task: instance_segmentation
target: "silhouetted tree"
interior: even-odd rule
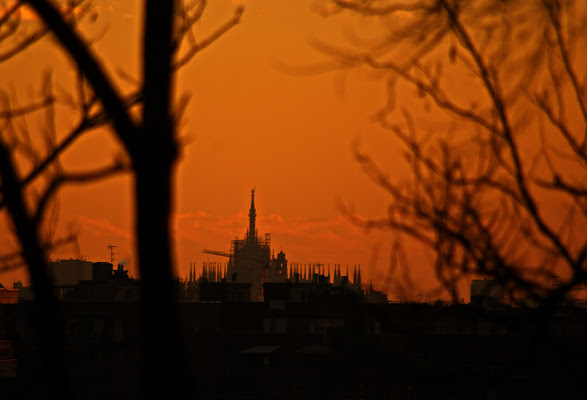
[[[476,316],[504,323],[510,333],[523,338],[528,347],[513,360],[505,364],[490,382],[505,382],[520,367],[540,372],[543,354],[556,354],[557,365],[573,393],[583,393],[584,351],[577,342],[561,340],[553,334],[557,307],[573,305],[572,292],[586,288],[587,268],[587,62],[581,50],[587,43],[587,6],[584,1],[532,0],[427,0],[417,1],[333,0],[322,2],[326,16],[349,13],[370,23],[369,35],[349,34],[346,47],[318,42],[315,46],[332,60],[331,69],[339,71],[361,69],[384,78],[387,99],[375,116],[376,122],[393,136],[406,168],[396,168],[402,172],[393,177],[373,154],[363,151],[357,143],[354,147],[355,156],[365,172],[391,199],[385,217],[368,219],[341,205],[349,220],[367,229],[390,229],[397,239],[392,247],[392,269],[400,263],[409,270],[410,252],[400,244],[412,239],[430,250],[439,286],[457,302],[461,299],[460,289],[473,278],[484,276],[501,282],[511,299],[524,298],[540,308],[526,314],[503,314],[477,309]],[[439,355],[438,365],[450,364],[452,354]],[[581,310],[568,309],[567,316],[575,311],[579,321],[583,319]],[[584,334],[587,327],[580,323],[574,327]],[[537,373],[528,379],[550,379]],[[374,21],[380,28],[378,37],[374,33]]]
[[[177,1],[144,1],[142,75],[135,91],[126,94],[117,89],[112,78],[105,71],[92,48],[76,29],[76,24],[91,9],[86,1],[78,0],[61,3],[42,0],[12,2],[0,17],[0,44],[6,44],[6,51],[0,53],[0,62],[15,56],[47,34],[53,36],[76,65],[79,73],[78,98],[70,101],[81,113],[80,123],[60,142],[56,141],[52,123],[54,97],[50,89],[50,79],[46,79],[46,89],[41,100],[23,107],[14,107],[7,101],[1,112],[0,163],[2,208],[8,210],[20,247],[16,253],[6,255],[5,260],[15,266],[22,262],[27,266],[36,298],[37,320],[50,392],[53,398],[68,397],[62,323],[59,306],[53,295],[48,272],[48,249],[59,242],[43,235],[42,228],[47,208],[55,194],[65,185],[94,181],[122,171],[129,171],[133,175],[136,246],[141,277],[141,323],[144,372],[144,395],[150,398],[165,398],[185,395],[190,387],[180,332],[173,280],[174,262],[169,227],[174,195],[173,177],[179,149],[176,120],[180,114],[174,105],[174,72],[239,22],[243,8],[236,8],[234,16],[210,35],[199,41],[194,38],[193,27],[202,17],[207,2],[202,0],[184,4]],[[109,124],[123,147],[123,155],[117,156],[112,164],[96,171],[65,172],[60,163],[61,156],[85,131]],[[11,128],[12,121],[39,110],[46,110],[48,126],[42,134],[31,138],[28,132],[19,132]],[[43,22],[36,29],[20,31],[20,9],[26,5],[31,6]],[[38,152],[35,140],[48,143],[45,152]],[[27,156],[32,156],[31,169],[20,165]],[[140,114],[133,113],[133,107],[140,108]],[[186,103],[182,100],[177,106],[181,109]],[[46,185],[38,185],[38,180],[45,180]]]
[[[546,306],[567,302],[570,292],[584,286],[587,275],[587,91],[586,60],[580,51],[586,45],[587,7],[580,1],[534,0],[530,1],[502,0],[471,1],[441,0],[408,1],[332,0],[324,10],[331,13],[350,12],[380,23],[380,36],[371,40],[357,38],[344,49],[321,43],[317,47],[334,60],[333,69],[367,68],[385,76],[387,103],[377,114],[378,122],[402,143],[409,176],[390,177],[374,158],[355,146],[356,158],[372,180],[389,194],[391,202],[383,219],[365,219],[346,210],[353,221],[368,228],[388,228],[402,236],[407,236],[427,246],[433,254],[436,275],[443,287],[458,301],[458,283],[475,276],[486,276],[500,281],[512,296],[523,296]],[[428,114],[441,121],[441,127],[423,127]],[[411,87],[414,98],[398,97],[397,92],[406,92]]]

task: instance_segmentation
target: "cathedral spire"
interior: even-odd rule
[[[251,206],[249,214],[249,239],[256,238],[256,229],[255,224],[256,216],[256,212],[254,203],[254,199],[255,189],[253,188],[251,192]]]

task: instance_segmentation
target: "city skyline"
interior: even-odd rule
[[[11,397],[65,399],[84,398],[227,398],[300,399],[579,398],[584,391],[587,320],[587,60],[587,2],[580,0],[215,0],[0,0],[0,391]]]
[[[339,200],[355,204],[361,212],[374,217],[385,210],[386,200],[369,181],[353,158],[351,147],[353,138],[369,129],[378,130],[368,119],[376,110],[383,95],[378,84],[365,84],[360,77],[348,87],[349,95],[341,96],[334,75],[293,76],[279,67],[311,64],[323,58],[308,42],[312,38],[340,36],[341,28],[325,19],[310,7],[313,2],[282,2],[260,1],[248,3],[242,22],[179,73],[177,93],[190,93],[192,98],[184,115],[182,160],[178,169],[175,218],[177,272],[183,274],[201,251],[203,247],[217,248],[231,238],[240,235],[240,227],[246,219],[244,192],[255,185],[263,195],[260,204],[259,224],[274,235],[276,245],[287,243],[292,258],[304,262],[346,263],[367,265],[373,258],[373,248],[380,247],[378,265],[384,269],[389,248],[386,236],[365,235],[345,219],[336,207]],[[129,177],[115,177],[104,182],[88,186],[66,188],[60,196],[60,229],[65,232],[72,223],[79,231],[79,249],[69,246],[53,254],[53,258],[85,257],[107,261],[110,255],[106,245],[117,244],[121,259],[130,260],[132,275],[138,275],[133,254]],[[134,54],[125,50],[134,47],[139,27],[139,2],[97,3],[98,20],[95,25],[88,23],[83,26],[90,34],[108,26],[103,37],[94,44],[108,65],[111,75],[118,78],[121,67],[135,76],[138,72]],[[59,83],[67,88],[71,81],[62,63],[49,60],[63,60],[63,55],[46,39],[30,50],[30,57],[39,57],[48,61],[32,64],[25,57],[0,65],[0,70],[5,79],[37,85],[31,78],[50,67]],[[113,141],[100,131],[86,136],[66,158],[66,165],[83,168],[98,164],[112,155]],[[206,32],[233,15],[234,1],[216,1],[208,6],[202,31]],[[22,278],[22,272],[0,275],[2,281]],[[230,118],[221,117],[229,110]]]
[[[261,1],[247,3],[242,22],[180,72],[176,93],[191,93],[191,99],[184,115],[181,132],[183,147],[177,177],[175,220],[177,273],[185,274],[191,261],[201,263],[201,248],[219,248],[232,238],[241,235],[240,227],[246,220],[246,201],[243,193],[256,186],[262,194],[259,205],[259,224],[272,233],[276,247],[287,244],[291,258],[303,262],[374,264],[383,274],[388,266],[389,236],[375,232],[368,235],[347,221],[337,207],[339,201],[355,205],[358,212],[370,217],[384,214],[387,200],[365,175],[352,157],[352,140],[359,135],[368,136],[366,144],[377,149],[390,144],[375,123],[368,121],[384,98],[380,84],[351,76],[346,95],[341,93],[340,76],[329,74],[294,76],[285,67],[308,65],[323,60],[322,54],[312,48],[311,39],[339,38],[344,27],[323,17],[311,7],[312,2],[288,1],[284,2]],[[114,177],[106,181],[87,186],[66,188],[60,195],[60,230],[65,232],[73,225],[79,232],[79,248],[68,246],[51,254],[54,259],[84,256],[96,260],[109,261],[108,244],[118,245],[119,258],[130,262],[131,274],[138,276],[132,242],[132,217],[129,177]],[[83,27],[89,35],[109,26],[95,45],[113,76],[124,86],[129,84],[118,76],[121,68],[133,75],[138,75],[135,53],[126,50],[133,47],[139,30],[139,2],[99,3],[97,24],[86,23]],[[28,57],[16,57],[13,62],[0,64],[1,74],[17,84],[36,85],[34,77],[51,67],[56,80],[64,87],[71,85],[69,75],[63,67],[68,65],[61,52],[46,39],[30,50],[30,57],[41,57],[46,61],[33,64],[27,62]],[[65,163],[75,168],[84,168],[96,165],[110,157],[116,144],[102,130],[86,135],[65,158]],[[233,1],[216,1],[207,8],[202,33],[231,17],[235,6]],[[24,271],[0,275],[2,281],[22,280]]]
[[[380,282],[390,271],[393,235],[373,228],[368,233],[347,220],[339,205],[366,218],[384,217],[390,197],[369,179],[353,155],[355,143],[381,165],[383,172],[401,184],[407,171],[399,141],[374,119],[388,99],[381,77],[375,71],[335,69],[327,74],[329,57],[325,49],[327,43],[357,44],[381,34],[384,25],[373,24],[371,20],[344,13],[329,19],[327,5],[314,1],[243,1],[221,0],[208,5],[200,31],[203,37],[231,18],[237,5],[245,4],[246,10],[240,23],[184,67],[177,76],[176,97],[191,96],[180,123],[181,156],[175,179],[175,210],[172,220],[176,273],[186,275],[190,262],[202,263],[201,248],[221,248],[227,239],[241,235],[241,225],[246,222],[246,200],[240,195],[255,186],[261,191],[259,223],[274,235],[275,245],[287,245],[290,258],[303,262],[363,264],[365,278]],[[92,185],[66,188],[60,192],[59,232],[79,231],[79,246],[67,246],[52,253],[53,259],[85,256],[97,260],[109,260],[108,245],[115,244],[135,277],[138,273],[134,251],[130,176],[118,176]],[[122,88],[132,88],[131,77],[140,75],[136,42],[140,34],[140,1],[104,2],[95,5],[96,18],[83,23],[82,29],[88,37],[99,36],[94,46],[111,75]],[[39,45],[27,49],[26,55],[0,65],[1,75],[15,86],[14,93],[24,103],[39,84],[38,78],[50,68],[58,86],[67,89],[73,84],[66,56],[45,38]],[[117,143],[103,128],[84,136],[64,157],[64,164],[75,169],[91,168],[118,153]],[[425,292],[438,287],[431,254],[413,241],[405,240],[408,265],[392,273],[396,281],[412,281]],[[395,96],[401,99],[401,109],[410,109],[422,130],[441,132],[455,127],[410,87],[398,85]],[[541,208],[549,222],[565,219],[566,209],[545,196]],[[456,94],[474,101],[474,93],[469,92],[461,74],[445,73]],[[58,135],[72,123],[65,99],[58,101]],[[26,270],[0,273],[2,282],[26,278]],[[7,224],[2,224],[0,238],[11,238]],[[23,13],[24,22],[34,22],[34,13]],[[535,150],[535,143],[523,143],[524,149]],[[585,63],[582,55],[578,55],[577,64]],[[575,118],[576,110],[569,109],[570,118]],[[578,236],[584,235],[584,228],[578,227]],[[32,119],[31,127],[42,122]]]

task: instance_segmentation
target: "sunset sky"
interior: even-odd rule
[[[389,165],[393,166],[393,143],[371,119],[386,97],[381,82],[356,73],[295,74],[291,71],[326,61],[325,57],[311,45],[314,40],[343,40],[345,32],[356,28],[360,22],[352,18],[332,20],[322,17],[312,1],[287,0],[283,1],[259,0],[243,2],[216,0],[209,3],[199,31],[203,37],[231,17],[237,4],[245,4],[245,11],[241,23],[200,54],[178,74],[176,94],[188,93],[192,96],[180,130],[184,145],[177,175],[175,230],[177,247],[177,264],[180,275],[186,275],[191,261],[201,268],[202,261],[225,261],[201,253],[204,248],[228,251],[231,239],[245,235],[251,188],[255,187],[259,234],[272,233],[272,248],[285,251],[290,262],[361,265],[364,281],[370,278],[373,267],[383,271],[388,263],[389,237],[377,232],[367,234],[347,221],[336,207],[341,200],[367,216],[379,216],[385,213],[386,197],[365,175],[353,158],[351,147],[353,140],[360,137],[366,149],[380,149]],[[109,261],[108,244],[117,245],[118,259],[129,261],[131,273],[136,276],[138,272],[133,264],[130,182],[129,177],[116,177],[101,183],[64,189],[60,197],[60,227],[64,233],[73,225],[79,230],[79,251],[91,261]],[[138,1],[95,1],[98,19],[81,24],[87,39],[100,36],[93,47],[122,86],[126,84],[118,70],[139,77],[140,9]],[[0,67],[3,87],[15,90],[21,103],[39,90],[42,72],[52,70],[55,86],[72,91],[71,62],[46,38],[25,52]],[[104,165],[120,150],[109,133],[99,130],[86,135],[67,153],[65,165],[75,170]],[[53,253],[54,259],[80,256],[72,245]],[[24,275],[24,271],[0,275],[0,281],[6,284]],[[61,117],[62,128],[73,126],[73,120]]]
[[[309,73],[309,66],[322,64],[329,59],[312,44],[320,41],[344,45],[359,32],[365,39],[377,33],[379,28],[372,21],[348,15],[324,18],[315,0],[211,0],[198,31],[203,37],[232,16],[236,5],[246,6],[241,23],[196,57],[177,76],[176,95],[189,94],[191,99],[181,122],[182,153],[176,177],[176,213],[174,217],[177,269],[181,276],[187,275],[190,262],[195,262],[199,270],[203,261],[226,261],[202,253],[203,249],[229,251],[230,240],[245,235],[251,188],[255,187],[259,234],[271,233],[272,246],[277,252],[282,248],[290,262],[361,265],[364,282],[373,279],[376,287],[390,291],[388,274],[391,234],[383,232],[365,232],[348,221],[336,205],[341,201],[365,217],[384,216],[389,199],[383,191],[374,185],[353,158],[352,145],[356,139],[397,182],[402,178],[401,152],[393,138],[373,120],[373,115],[385,102],[386,94],[382,78],[368,71]],[[75,246],[67,246],[53,253],[53,259],[85,256],[92,261],[110,261],[109,245],[116,245],[117,259],[125,261],[134,277],[139,273],[133,262],[131,193],[130,178],[123,176],[87,186],[69,187],[60,193],[59,230],[79,229],[79,253]],[[87,39],[96,38],[93,47],[121,88],[129,89],[130,85],[122,74],[139,77],[141,2],[96,0],[97,19],[84,21],[81,28]],[[25,52],[0,65],[0,85],[23,103],[39,90],[43,71],[52,70],[56,93],[73,91],[72,64],[48,37]],[[105,164],[122,150],[105,129],[86,134],[67,154],[64,165],[72,170],[84,169]],[[412,278],[426,291],[435,286],[430,259],[413,245],[408,244]],[[418,101],[414,91],[400,88],[398,99],[406,108]],[[75,120],[67,117],[67,107],[61,104],[58,129],[66,130]],[[6,285],[26,276],[22,271],[0,274],[0,282]],[[432,113],[424,117],[423,124],[443,129],[442,121]],[[2,229],[3,238],[9,235]]]

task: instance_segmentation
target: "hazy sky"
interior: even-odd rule
[[[391,235],[384,232],[364,232],[347,221],[336,205],[341,201],[368,218],[385,215],[389,197],[371,182],[353,158],[352,143],[359,139],[362,149],[372,155],[395,182],[402,181],[402,153],[395,140],[372,119],[376,111],[385,103],[386,95],[383,78],[363,70],[314,74],[291,73],[329,60],[313,44],[319,41],[341,45],[374,37],[380,28],[374,21],[343,14],[329,19],[320,14],[317,0],[211,0],[197,32],[200,40],[231,17],[237,4],[246,5],[241,23],[185,66],[177,75],[176,98],[185,94],[192,96],[180,125],[182,151],[176,178],[176,212],[174,219],[178,274],[186,276],[191,261],[200,269],[203,261],[227,261],[202,254],[203,249],[229,251],[230,240],[245,235],[251,188],[255,187],[259,234],[272,233],[272,248],[284,251],[290,262],[361,265],[364,283],[373,278],[376,287],[389,290],[389,281],[400,278],[388,274]],[[91,261],[110,261],[109,244],[116,245],[117,259],[126,262],[135,277],[139,273],[133,263],[131,189],[129,177],[116,177],[100,183],[64,189],[60,195],[59,232],[79,231],[79,246],[66,246],[53,254],[53,258],[87,257]],[[132,88],[128,77],[139,77],[141,2],[134,0],[114,1],[96,0],[97,19],[88,18],[80,28],[122,90]],[[39,93],[43,73],[51,70],[56,93],[60,96],[57,132],[66,132],[77,120],[65,103],[65,94],[74,92],[72,64],[48,37],[22,54],[0,65],[0,87],[23,104]],[[107,164],[122,148],[104,128],[85,135],[64,157],[66,169],[79,170]],[[435,285],[430,260],[416,246],[408,245],[412,276],[425,290]],[[411,109],[419,101],[413,89],[399,88],[396,95],[398,104]],[[445,76],[458,95],[476,98],[459,76]],[[421,126],[445,129],[435,112],[415,116]],[[24,271],[0,275],[3,285],[24,276]],[[30,117],[30,127],[41,126],[42,116]],[[6,247],[10,236],[5,225],[0,231]]]
[[[241,23],[197,57],[178,74],[176,94],[190,94],[191,100],[182,120],[181,134],[183,145],[176,181],[176,217],[177,266],[180,274],[187,274],[189,263],[194,261],[200,269],[202,261],[215,259],[202,253],[203,248],[228,251],[231,239],[245,234],[251,189],[255,186],[259,234],[272,233],[272,248],[285,251],[290,262],[361,265],[364,282],[376,274],[372,270],[375,266],[383,272],[388,263],[389,237],[377,232],[366,234],[348,222],[337,208],[338,200],[352,205],[356,211],[369,216],[384,215],[387,197],[365,175],[353,158],[351,146],[354,139],[361,138],[364,148],[380,153],[384,164],[393,171],[394,162],[393,141],[370,119],[384,100],[385,93],[381,82],[359,73],[346,74],[334,73],[300,76],[286,71],[328,60],[311,45],[316,40],[339,42],[362,22],[352,18],[326,19],[317,12],[314,1],[286,0],[251,0],[244,3],[246,7]],[[79,230],[79,251],[91,261],[109,260],[108,244],[118,245],[118,259],[130,261],[132,274],[138,275],[133,265],[130,178],[116,177],[102,183],[64,189],[60,198],[60,229],[65,233],[72,226]],[[86,38],[97,38],[93,46],[121,87],[129,88],[120,71],[135,77],[139,75],[140,9],[138,1],[95,1],[99,18],[81,25]],[[42,72],[52,70],[55,87],[64,92],[72,92],[71,64],[48,38],[0,67],[1,85],[14,91],[22,103],[39,90]],[[106,164],[120,149],[108,132],[101,130],[86,134],[64,158],[66,167],[76,170]],[[210,1],[198,33],[203,37],[232,16],[236,2],[228,0]],[[63,106],[57,127],[64,131],[75,122]],[[54,253],[54,258],[80,257],[71,245]],[[0,274],[0,281],[8,285],[22,274]],[[363,24],[363,32],[371,28]]]

